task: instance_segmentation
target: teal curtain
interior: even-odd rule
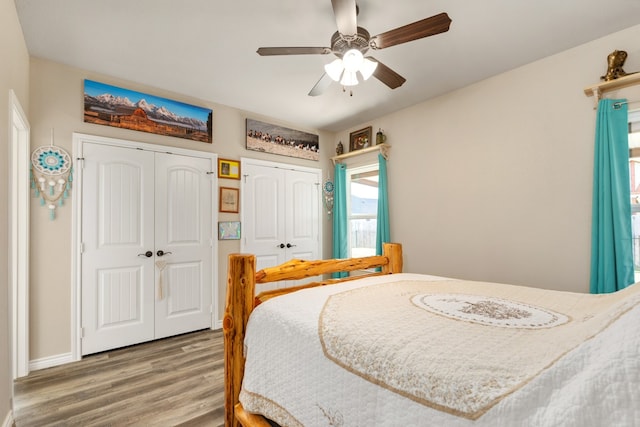
[[[342,259],[348,257],[348,242],[347,219],[346,180],[346,166],[340,163],[336,163],[334,173],[334,196],[333,219],[333,258]],[[333,278],[340,278],[349,276],[347,272],[339,272],[332,275]]]
[[[628,114],[626,100],[601,99],[598,105],[595,142],[592,223],[591,269],[590,286],[591,293],[610,293],[624,288],[634,282],[634,275],[631,218],[628,137]]]
[[[389,212],[388,211],[387,170],[387,163],[385,158],[380,154],[378,154],[379,169],[378,196],[377,222],[376,245],[376,255],[382,255],[382,244],[390,242]]]

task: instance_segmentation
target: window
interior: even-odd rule
[[[347,204],[347,215],[349,239],[349,257],[362,257],[375,255],[376,248],[378,194],[378,164],[349,168],[346,172]]]

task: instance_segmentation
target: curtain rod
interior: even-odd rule
[[[612,107],[615,109],[619,109],[624,105],[633,104],[631,103],[636,103],[640,102],[640,100],[631,100],[633,101],[616,102],[612,104]]]

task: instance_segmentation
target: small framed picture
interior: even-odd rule
[[[239,211],[239,189],[235,188],[224,187],[220,187],[219,192],[219,212],[238,213]]]
[[[358,150],[372,146],[372,128],[370,125],[369,127],[350,133],[350,151],[354,151]]]
[[[218,158],[218,177],[221,178],[236,179],[240,180],[240,162],[232,160]]]
[[[241,223],[238,221],[226,221],[218,223],[218,240],[239,240],[241,237]]]

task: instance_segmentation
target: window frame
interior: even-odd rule
[[[375,220],[377,225],[377,207],[375,214],[354,214],[352,211],[352,202],[351,187],[353,180],[353,176],[359,174],[369,172],[376,171],[379,178],[379,166],[378,162],[372,163],[362,164],[346,168],[346,187],[347,231],[347,235],[348,239],[347,243],[348,257],[354,258],[351,235],[351,220]],[[375,255],[375,245],[373,249]]]

